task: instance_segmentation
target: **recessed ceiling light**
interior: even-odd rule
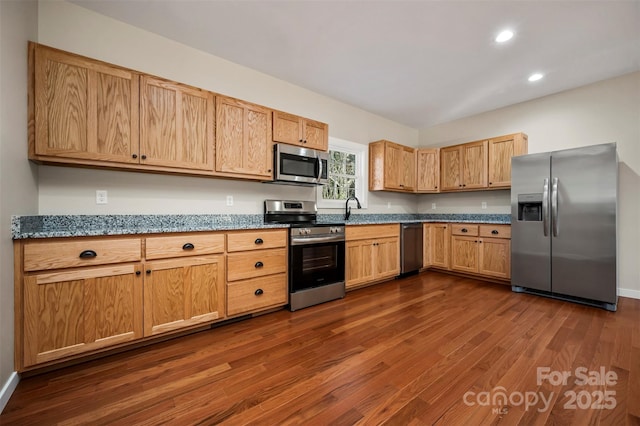
[[[534,82],[539,80],[543,78],[543,74],[539,73],[535,73],[530,76],[529,75],[528,81],[530,82]]]
[[[513,37],[514,33],[512,31],[508,30],[503,30],[505,31],[500,32],[496,38],[495,39],[496,42],[501,43],[505,42],[509,40]]]

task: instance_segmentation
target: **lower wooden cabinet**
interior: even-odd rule
[[[506,225],[493,225],[460,224],[452,226],[451,247],[451,270],[455,271],[480,275],[508,280],[510,276],[510,227]]]
[[[399,257],[399,224],[386,225],[356,226],[347,227],[346,236],[346,289],[352,289],[373,282],[393,277],[399,274],[400,270]]]
[[[227,283],[227,292],[228,316],[259,311],[272,307],[281,306],[287,304],[288,300],[287,285],[287,273],[281,273],[279,274]]]
[[[22,351],[22,366],[27,367],[138,339],[143,336],[143,280],[140,263],[102,267],[93,267],[61,272],[45,272],[24,276],[24,300],[22,316],[24,320],[23,337],[21,342],[16,341],[17,349]]]
[[[145,264],[144,293],[144,335],[149,336],[195,325],[214,321],[225,317],[225,306],[224,255],[215,255],[153,261]]]
[[[425,223],[423,226],[423,267],[432,267],[444,269],[449,269],[450,233],[448,224],[440,223]]]

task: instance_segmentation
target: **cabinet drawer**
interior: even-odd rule
[[[155,259],[220,253],[224,252],[224,234],[214,234],[205,233],[201,234],[194,234],[164,237],[150,237],[146,239],[146,259],[150,260]]]
[[[227,245],[227,252],[234,252],[250,250],[256,250],[282,247],[286,247],[288,234],[288,229],[278,229],[276,230],[259,230],[246,232],[228,233],[227,238],[228,243]]]
[[[228,254],[227,261],[227,275],[228,281],[233,281],[286,272],[287,262],[287,249],[271,249],[269,250],[263,250]]]
[[[482,237],[487,237],[500,238],[511,239],[511,227],[508,225],[479,225],[479,235]]]
[[[280,274],[229,283],[227,287],[227,310],[229,315],[233,315],[247,312],[256,311],[270,307],[281,305],[285,305],[288,301],[287,292],[287,274]]]
[[[472,224],[451,224],[451,235],[472,236],[478,236],[478,225]]]
[[[126,262],[141,261],[141,239],[136,237],[131,239],[107,239],[103,240],[81,239],[71,241],[41,242],[29,242],[24,245],[24,271],[33,271],[85,266],[90,266]]]
[[[374,238],[395,237],[399,236],[399,224],[395,223],[396,224],[372,225],[362,225],[346,226],[346,240],[349,241]]]

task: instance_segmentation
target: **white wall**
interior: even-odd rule
[[[47,45],[163,77],[328,123],[331,136],[363,144],[383,138],[416,147],[418,140],[418,131],[291,84],[98,14],[67,2],[39,1],[38,42]],[[313,189],[206,178],[154,175],[138,173],[88,170],[59,167],[40,167],[40,214],[194,213],[262,213],[262,199],[273,198],[316,199]],[[367,213],[378,212],[390,213],[415,211],[416,199],[414,195],[394,194],[370,194]],[[95,200],[95,189],[108,189],[109,204],[97,206]],[[234,195],[234,207],[228,208],[225,202],[227,195]],[[387,209],[387,201],[391,201],[393,208]]]
[[[13,248],[10,230],[10,217],[14,214],[37,214],[37,169],[27,161],[27,40],[37,38],[37,3],[33,1],[0,1],[0,194],[0,397],[0,412],[3,409],[18,380],[14,372],[13,340],[14,335],[13,280]]]
[[[420,146],[441,146],[522,131],[529,135],[529,154],[616,141],[619,157],[619,264],[620,268],[619,283],[621,289],[633,290],[635,298],[640,296],[640,171],[640,71],[564,92],[448,123],[420,130]],[[421,196],[418,206],[419,212],[475,212],[480,213],[490,211],[480,209],[480,201],[487,201],[490,209],[503,213],[510,213],[509,191],[488,192],[478,193],[444,194]],[[432,202],[437,203],[437,210],[431,210]]]

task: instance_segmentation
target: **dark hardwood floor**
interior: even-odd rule
[[[620,298],[618,313],[512,292],[505,286],[430,272],[348,293],[347,298],[294,312],[281,311],[21,380],[0,418],[0,424],[234,424],[284,425],[419,424],[457,425],[504,424],[613,425],[640,424],[640,300]],[[547,368],[545,378],[538,380],[538,369]],[[561,372],[570,374],[563,384]],[[609,377],[595,377],[601,370]],[[580,383],[588,375],[590,383]]]

